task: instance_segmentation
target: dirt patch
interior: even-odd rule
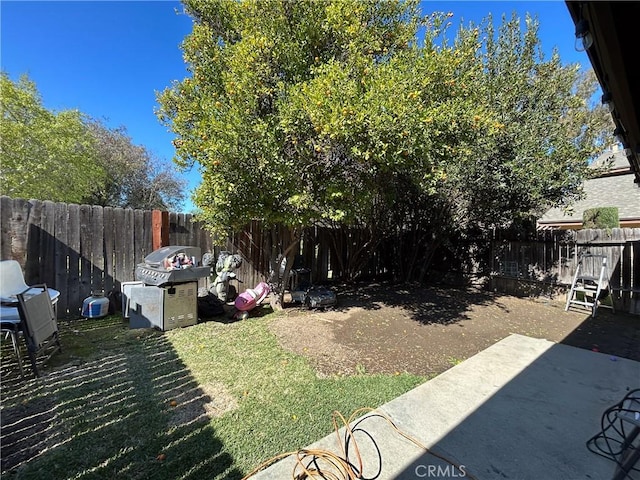
[[[300,310],[290,311],[287,316],[279,318],[270,324],[270,328],[276,335],[284,348],[312,359],[317,371],[320,376],[335,374],[342,374],[346,375],[356,373],[358,366],[358,350],[337,339],[334,332],[337,326],[349,322],[349,318],[353,315],[357,315],[363,310],[355,307],[350,312],[334,311],[317,311],[313,313]]]
[[[167,402],[171,410],[171,415],[169,421],[169,425],[175,427],[179,427],[201,421],[207,423],[210,418],[219,417],[225,413],[238,407],[237,400],[228,391],[222,383],[212,382],[200,386],[196,389],[189,389],[186,391],[178,394]]]
[[[560,300],[540,299],[536,300],[497,295],[477,290],[458,290],[427,287],[376,284],[346,287],[338,291],[339,303],[337,308],[327,311],[290,307],[284,311],[288,314],[277,319],[270,325],[283,347],[309,358],[321,376],[351,374],[355,372],[386,373],[408,372],[428,376],[438,374],[511,334],[516,333],[597,351],[614,356],[640,360],[640,353],[636,347],[640,339],[640,317],[613,313],[609,310],[600,308],[594,320],[586,310],[564,311],[564,302]]]
[[[211,383],[208,383],[200,387],[204,394],[207,400],[204,406],[204,408],[208,416],[212,418],[216,417],[220,417],[229,411],[236,409],[238,405],[237,399],[233,396],[223,384],[218,382]]]

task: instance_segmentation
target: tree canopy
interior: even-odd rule
[[[105,179],[105,172],[97,163],[92,138],[85,125],[86,117],[76,110],[67,110],[56,113],[46,110],[34,83],[24,75],[15,83],[11,81],[6,73],[2,72],[0,79],[2,96],[0,123],[0,173],[2,178],[0,193],[17,198],[32,198],[56,201],[81,202],[94,185]]]
[[[423,273],[437,247],[468,232],[506,226],[545,207],[565,202],[578,195],[602,128],[602,112],[590,105],[588,95],[593,93],[596,81],[581,78],[578,65],[562,65],[558,54],[543,58],[535,20],[527,17],[524,30],[518,17],[504,18],[496,31],[490,17],[483,25],[462,27],[451,42],[448,38],[450,13],[421,14],[418,1],[254,1],[250,2],[187,0],[184,5],[195,20],[193,30],[182,45],[190,76],[166,89],[160,96],[159,118],[173,129],[179,166],[199,165],[204,179],[194,198],[203,219],[214,232],[225,233],[257,218],[298,229],[320,222],[336,225],[356,225],[368,231],[371,245],[386,237],[411,244],[412,265],[419,261]]]
[[[88,204],[143,209],[179,209],[184,201],[184,182],[179,179],[175,169],[156,158],[143,146],[134,144],[124,127],[110,129],[101,122],[94,119],[87,122],[87,127],[93,139],[98,163],[105,172],[104,180],[95,186],[85,200]]]
[[[6,73],[2,72],[1,81],[2,94],[0,124],[0,194],[18,198],[28,198],[75,203],[86,203],[107,206],[153,209],[179,208],[184,198],[184,186],[170,164],[164,164],[143,146],[135,145],[124,127],[114,129],[107,127],[104,123],[76,110],[51,111],[45,108],[34,82],[24,75],[14,83]]]

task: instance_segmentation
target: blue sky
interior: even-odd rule
[[[1,0],[0,5],[0,66],[15,81],[25,72],[36,83],[46,107],[53,110],[76,109],[97,118],[103,118],[110,127],[125,126],[135,143],[143,145],[158,157],[170,161],[173,156],[172,135],[158,121],[154,113],[157,104],[155,93],[187,75],[179,44],[191,30],[193,20],[182,12],[182,4],[171,1],[40,1]],[[421,4],[424,14],[435,10],[455,13],[453,21],[478,22],[491,12],[497,24],[503,12],[509,14],[515,10],[523,19],[526,12],[537,15],[540,22],[540,36],[545,53],[557,47],[563,63],[577,63],[589,67],[587,55],[574,49],[574,27],[564,1],[452,1],[426,1]],[[199,174],[195,168],[183,175],[191,190],[200,182]],[[188,201],[184,211],[190,211],[194,208]]]

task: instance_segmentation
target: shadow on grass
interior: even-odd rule
[[[99,320],[80,320],[61,327],[62,356],[58,360],[69,360],[71,351],[80,351],[88,344],[94,347],[93,355],[85,359],[78,357],[58,368],[46,368],[42,377],[34,380],[26,369],[24,378],[19,377],[11,354],[2,356],[1,461],[3,478],[145,478],[164,479],[187,478],[215,478],[236,479],[242,476],[210,425],[209,411],[215,410],[215,400],[204,393],[161,332],[146,330],[130,330],[117,316]]]
[[[492,304],[503,308],[492,293],[475,289],[466,289],[446,288],[435,286],[412,284],[374,283],[358,283],[334,286],[333,290],[337,293],[338,303],[332,310],[344,312],[355,307],[371,311],[380,310],[383,306],[401,308],[410,318],[425,325],[434,324],[448,325],[458,323],[469,318],[465,313],[473,306],[487,305]]]

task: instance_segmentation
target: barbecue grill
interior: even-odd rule
[[[157,286],[179,283],[192,282],[211,275],[211,266],[198,266],[201,258],[201,251],[199,247],[185,246],[167,246],[154,251],[146,257],[144,263],[141,263],[136,266],[135,274],[136,280],[141,281],[146,285]]]

